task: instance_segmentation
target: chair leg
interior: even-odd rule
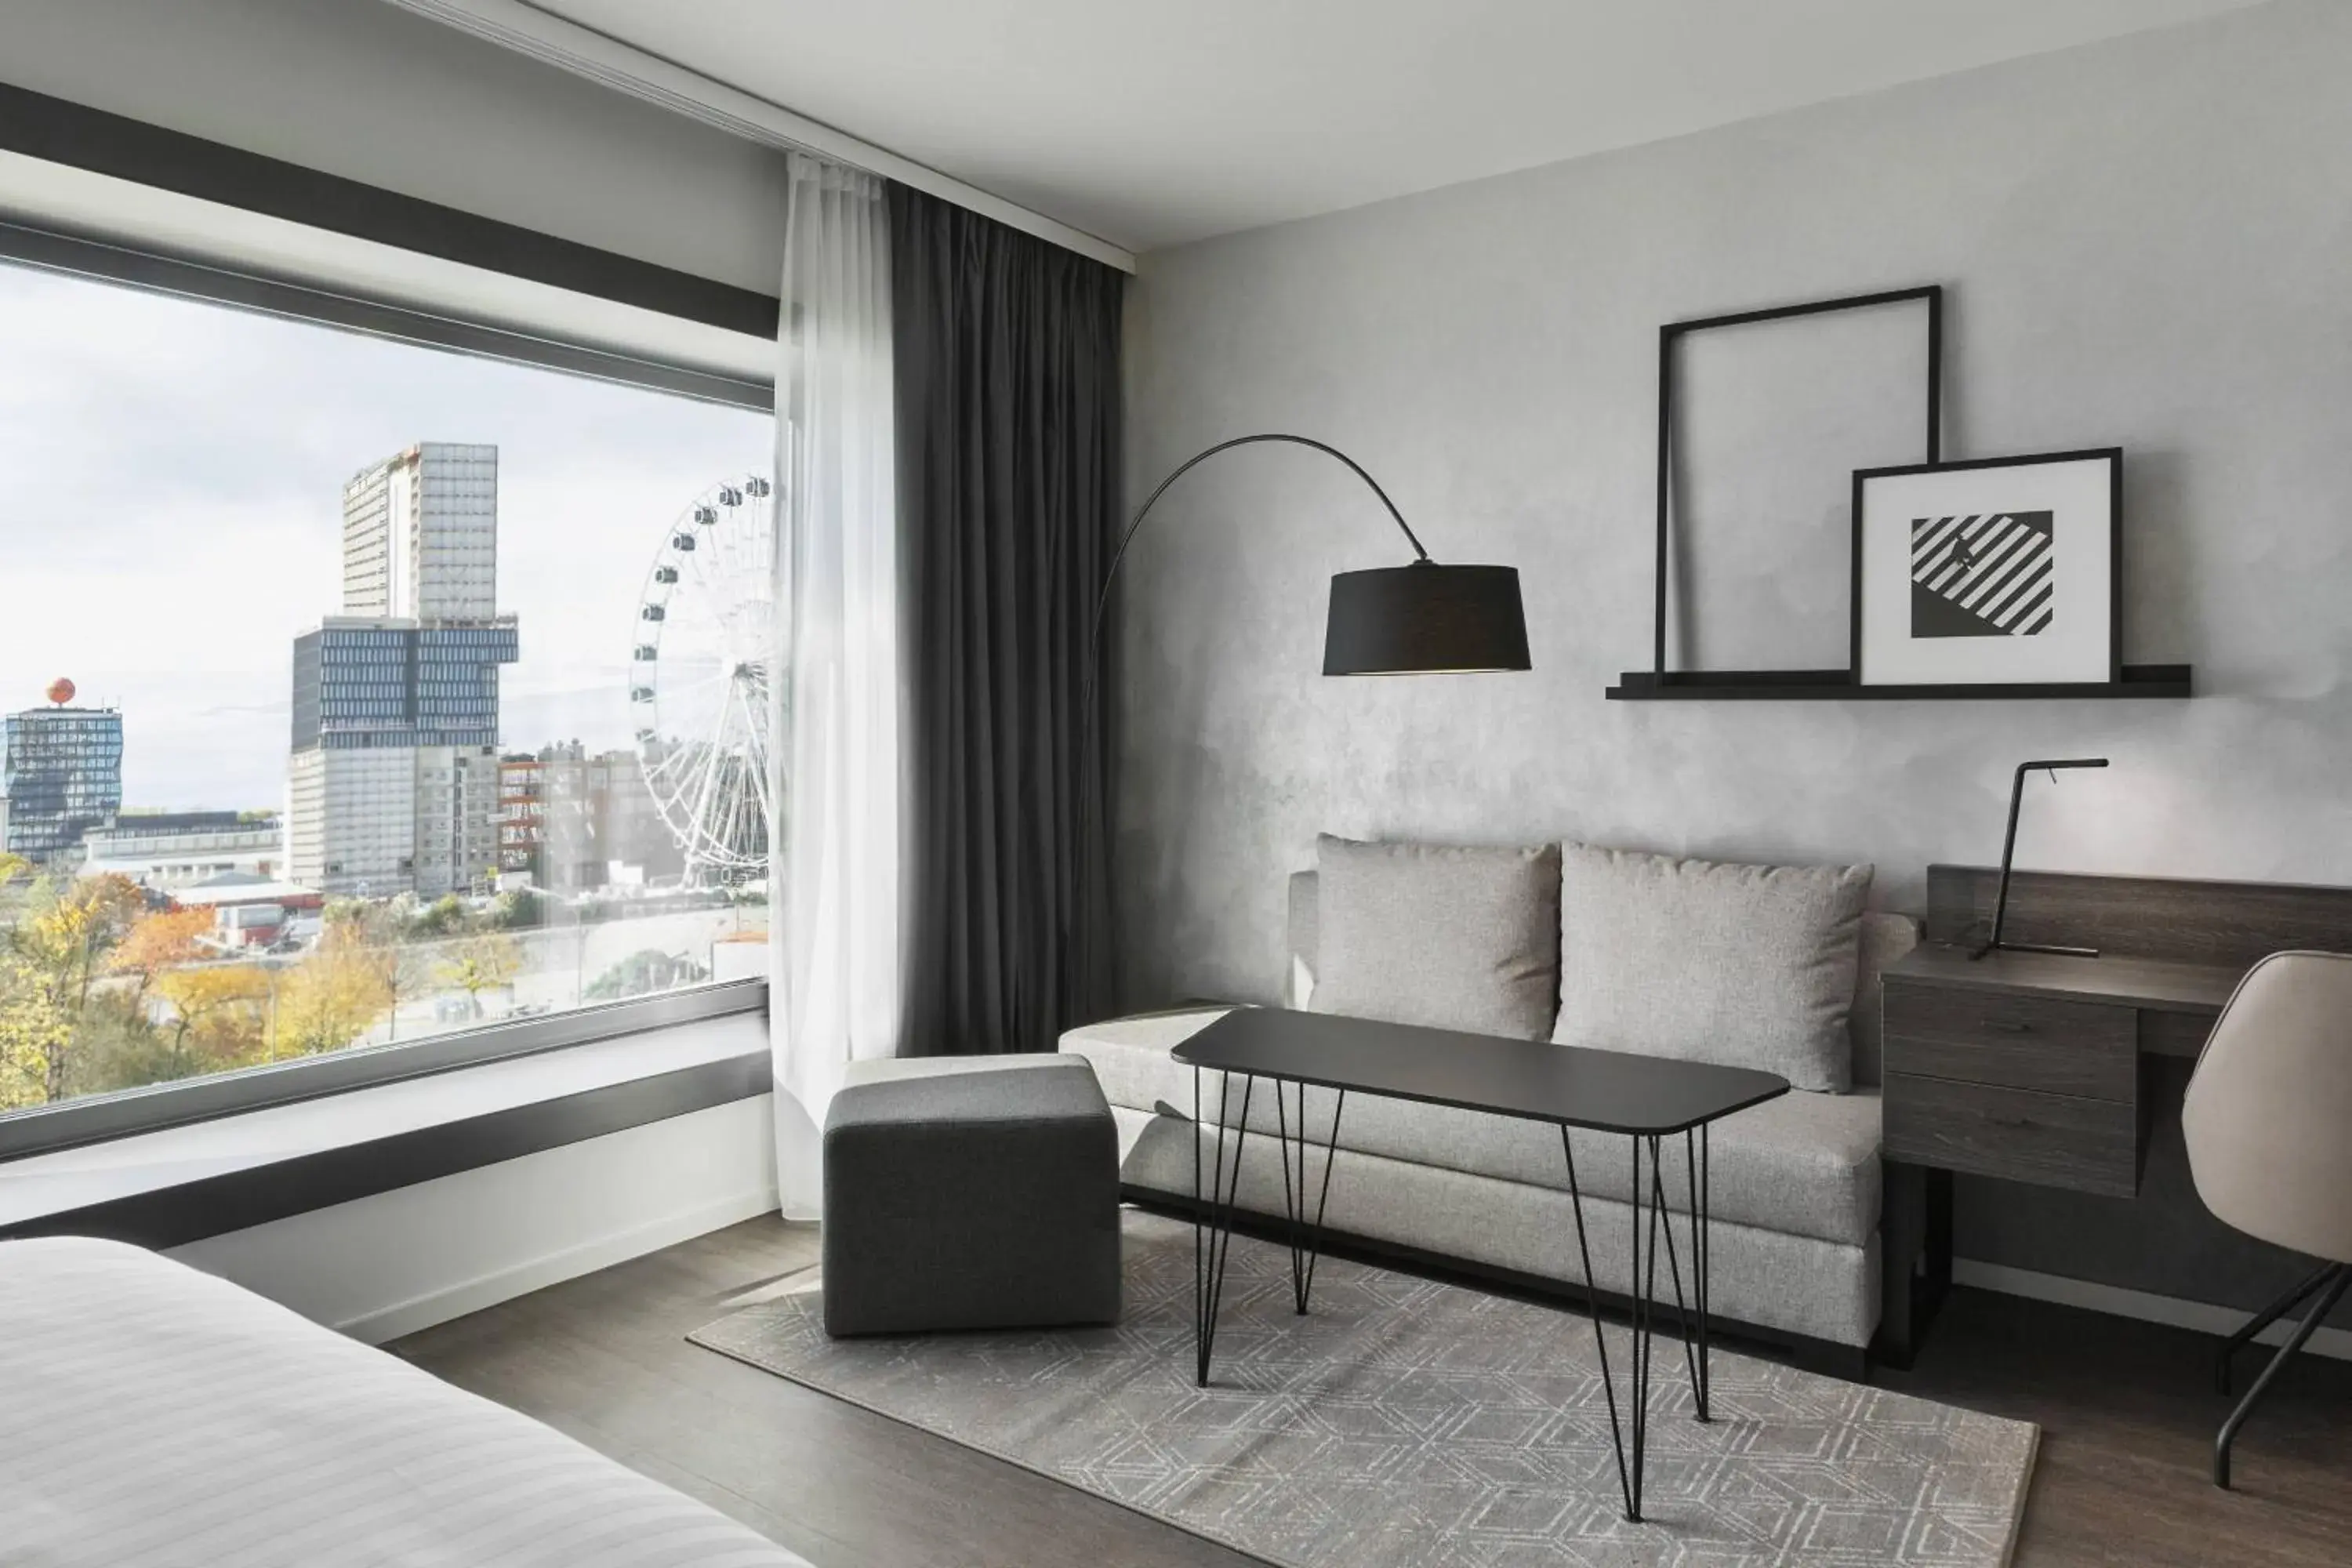
[[[2232,1357],[2273,1322],[2300,1304],[2343,1266],[2325,1263],[2284,1294],[2281,1295],[2230,1336],[2216,1356],[2216,1388],[2224,1396],[2231,1392]]]
[[[2286,1363],[2302,1348],[2325,1318],[2331,1312],[2352,1283],[2352,1265],[2335,1265],[2327,1270],[2334,1278],[2284,1346],[2280,1349],[2226,1421],[2216,1439],[2213,1473],[2214,1485],[2226,1489],[2231,1486],[2231,1448],[2241,1427]]]

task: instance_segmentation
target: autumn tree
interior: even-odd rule
[[[14,912],[26,901],[34,875],[32,863],[20,855],[0,851],[0,921],[13,921]],[[0,943],[5,943],[5,931],[0,931]]]
[[[152,983],[154,994],[170,1006],[172,1016],[160,1031],[167,1053],[164,1067],[154,1078],[179,1078],[248,1065],[264,1058],[272,980],[268,972],[251,963],[184,965],[161,973]]]
[[[523,954],[514,939],[500,933],[484,931],[453,943],[438,972],[442,984],[466,993],[473,1017],[484,1017],[481,993],[509,986],[523,969]]]
[[[397,1039],[399,1008],[404,1002],[429,993],[436,981],[439,964],[429,949],[395,941],[373,949],[374,960],[388,993],[388,1034]]]
[[[10,946],[0,946],[0,1111],[49,1103],[57,1066],[69,1058],[76,1017],[60,1005],[54,986]]]
[[[439,966],[430,952],[412,942],[419,917],[408,895],[398,899],[376,904],[356,900],[336,900],[327,904],[321,915],[328,937],[334,939],[351,963],[373,964],[383,989],[388,1037],[397,1039],[400,1005],[429,990]]]
[[[143,894],[125,878],[111,874],[59,884],[47,877],[34,882],[26,908],[0,950],[0,1075],[8,1079],[23,1103],[52,1103],[69,1097],[78,1034],[94,986],[107,974],[114,951],[145,910]]]
[[[148,913],[135,921],[110,957],[109,972],[135,977],[135,999],[142,999],[160,976],[171,970],[205,961],[215,955],[203,945],[201,939],[215,930],[215,914],[207,909],[172,909]]]
[[[278,988],[274,1036],[276,1054],[311,1054],[340,1049],[352,1042],[394,1005],[395,995],[380,951],[371,942],[363,921],[330,918],[313,952],[283,974]]]

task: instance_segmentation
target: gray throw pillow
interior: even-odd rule
[[[1563,846],[1561,900],[1561,1004],[1553,1039],[1559,1043],[1760,1068],[1780,1074],[1799,1089],[1843,1092],[1852,1086],[1853,1047],[1847,1026],[1855,991],[1860,923],[1874,869],[1869,866],[1799,868],[1729,864],[1570,845]]]
[[[1556,846],[1526,848],[1461,847],[1404,843],[1363,843],[1325,836],[1318,840],[1318,969],[1309,1007],[1323,1012],[1528,1039],[1543,1039],[1557,1008],[1559,855]]]

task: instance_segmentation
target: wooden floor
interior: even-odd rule
[[[1116,1506],[693,1346],[682,1335],[816,1259],[814,1228],[758,1219],[412,1336],[389,1348],[452,1382],[536,1416],[646,1473],[703,1499],[827,1568],[1154,1568],[1254,1562]],[[2238,1445],[2236,1493],[2209,1485],[2210,1441],[2228,1406],[2209,1384],[2210,1340],[2190,1333],[1966,1289],[1956,1291],[1915,1372],[1881,1381],[1925,1395],[2042,1424],[2045,1430],[2017,1562],[2028,1568],[2088,1565],[2338,1568],[2352,1561],[2352,1364],[2305,1357],[2291,1369]]]

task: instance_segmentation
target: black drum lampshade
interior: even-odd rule
[[[1403,566],[1338,574],[1331,578],[1323,669],[1325,676],[1525,671],[1531,667],[1517,572],[1507,566],[1440,564],[1424,559]]]
[[[1113,583],[1138,531],[1156,503],[1181,476],[1215,455],[1238,447],[1264,443],[1291,444],[1323,453],[1345,466],[1376,495],[1416,558],[1407,566],[1341,573],[1331,579],[1323,671],[1326,676],[1528,671],[1532,666],[1517,570],[1507,566],[1443,564],[1433,561],[1390,497],[1359,463],[1326,442],[1286,433],[1268,432],[1233,437],[1199,452],[1171,471],[1147,497],[1120,537],[1097,599],[1090,626],[1081,706],[1089,715],[1102,630]]]

